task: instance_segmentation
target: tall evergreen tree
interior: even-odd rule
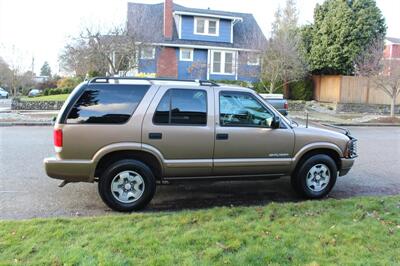
[[[46,60],[41,68],[40,75],[42,76],[46,76],[51,77],[51,70],[50,66]]]
[[[340,74],[349,75],[354,74],[354,60],[373,42],[377,40],[383,40],[386,33],[386,26],[384,18],[380,10],[376,5],[375,0],[326,0],[322,5],[317,4],[314,13],[314,24],[305,26],[302,31],[303,43],[302,47],[305,52],[307,60],[313,73],[324,74]]]
[[[261,77],[261,80],[268,83],[269,88],[267,89],[269,93],[273,93],[282,86],[284,90],[284,94],[288,97],[288,84],[303,78],[305,76],[307,69],[300,52],[300,39],[297,22],[298,22],[298,14],[295,0],[287,0],[284,9],[278,9],[275,14],[275,20],[272,26],[272,33],[264,52]]]

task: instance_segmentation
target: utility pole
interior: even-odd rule
[[[31,62],[32,66],[31,64],[31,70],[33,74],[35,73],[34,70],[34,62],[35,60],[33,56],[32,57],[32,64]]]

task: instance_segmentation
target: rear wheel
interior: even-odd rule
[[[304,197],[312,199],[322,198],[328,195],[332,189],[335,184],[337,177],[337,167],[334,161],[330,156],[321,154],[319,155],[315,155],[309,158],[303,162],[298,169],[298,171],[292,175],[291,182],[294,189],[297,193]]]
[[[139,210],[145,207],[150,202],[154,195],[156,187],[156,183],[154,175],[148,166],[139,161],[126,159],[116,162],[109,166],[101,175],[98,186],[99,193],[104,203],[112,209],[118,211],[127,212]]]

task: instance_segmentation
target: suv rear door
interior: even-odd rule
[[[158,150],[162,155],[164,159],[165,172],[164,177],[171,177],[202,176],[211,175],[214,143],[214,116],[213,91],[211,87],[203,86],[190,87],[182,86],[161,86],[158,91],[148,109],[144,118],[142,133],[142,141],[143,145],[149,145]]]
[[[215,88],[215,117],[216,125],[215,134],[214,169],[214,175],[225,175],[262,174],[283,175],[288,171],[291,161],[293,151],[294,139],[294,134],[292,129],[282,123],[282,127],[278,129],[272,129],[270,125],[274,114],[255,94],[241,89],[232,88]]]

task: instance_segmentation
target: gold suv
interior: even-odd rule
[[[327,125],[303,126],[284,117],[254,91],[248,88],[218,84],[208,81],[190,81],[100,77],[81,84],[72,92],[59,113],[54,128],[54,143],[56,154],[55,158],[45,158],[44,163],[48,177],[64,180],[61,186],[69,182],[98,182],[99,195],[110,208],[120,211],[131,211],[143,208],[151,201],[157,185],[178,180],[245,180],[291,176],[292,187],[301,195],[308,198],[320,198],[326,196],[334,186],[337,176],[345,175],[353,165],[356,155],[356,141],[347,130]]]

